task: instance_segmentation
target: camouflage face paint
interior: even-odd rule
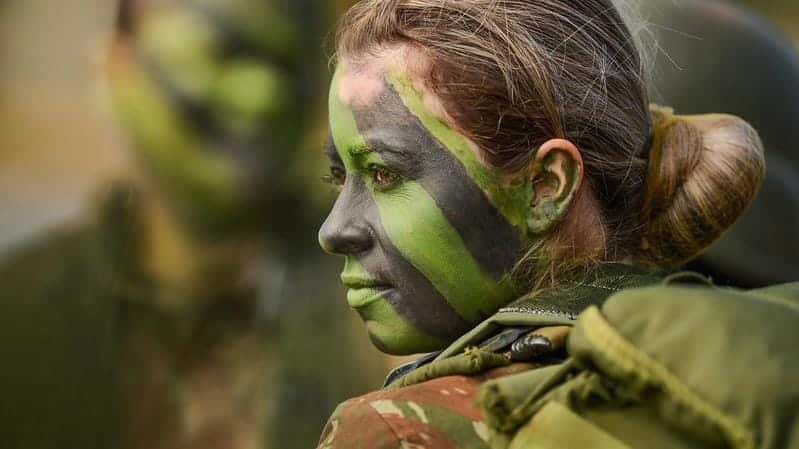
[[[498,172],[483,165],[464,137],[449,128],[424,107],[423,99],[401,72],[379,75],[379,92],[366,105],[359,102],[345,103],[339,90],[346,69],[340,67],[333,81],[330,98],[330,119],[331,137],[326,148],[333,175],[341,183],[342,191],[330,215],[320,231],[320,244],[328,251],[345,255],[347,261],[341,280],[349,287],[348,300],[366,321],[373,341],[387,353],[409,353],[436,349],[453,340],[517,295],[508,274],[522,252],[524,204],[530,205],[532,190],[527,194],[522,184],[506,182]]]

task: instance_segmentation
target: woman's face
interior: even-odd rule
[[[405,70],[393,67],[351,73],[343,62],[334,75],[329,98],[330,136],[325,151],[331,165],[331,179],[342,189],[318,236],[324,250],[346,257],[341,280],[348,287],[347,302],[361,315],[376,346],[388,353],[404,354],[435,350],[458,337],[520,293],[508,276],[524,248],[525,211],[532,201],[532,190],[523,179],[510,179],[481,162],[473,143],[447,125],[434,110],[440,110],[432,96],[415,87]]]

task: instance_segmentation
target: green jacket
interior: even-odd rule
[[[319,448],[491,448],[495,449],[632,448],[799,448],[799,282],[750,291],[713,287],[703,277],[686,272],[662,279],[618,265],[607,265],[591,276],[557,291],[521,299],[504,308],[436,356],[401,369],[385,389],[342,403],[331,417],[320,440]],[[572,326],[564,349],[522,360],[514,356],[515,342],[547,326]]]

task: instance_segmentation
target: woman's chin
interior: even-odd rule
[[[371,341],[376,348],[382,352],[391,355],[402,356],[432,352],[443,348],[447,345],[443,343],[425,336],[421,339],[413,332],[404,333],[387,330],[384,326],[376,322],[372,321],[366,323],[368,335]]]
[[[382,352],[393,355],[406,355],[430,352],[444,348],[447,343],[436,338],[426,335],[405,321],[400,315],[396,313],[391,305],[384,301],[377,301],[364,308],[357,309],[365,323],[370,338],[374,345]]]

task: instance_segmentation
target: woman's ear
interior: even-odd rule
[[[543,144],[538,150],[531,167],[530,177],[533,191],[533,199],[527,214],[527,222],[528,230],[534,234],[540,234],[548,232],[556,225],[564,220],[581,186],[584,174],[584,169],[582,155],[575,145],[568,140],[560,139],[551,139]]]

